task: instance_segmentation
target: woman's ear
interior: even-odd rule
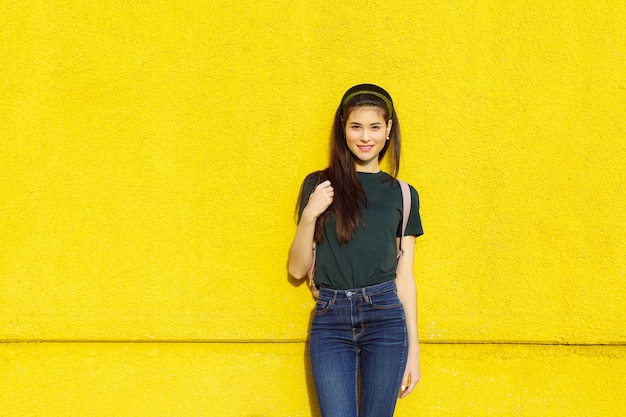
[[[393,122],[392,119],[388,119],[390,120],[387,123],[387,137],[389,137],[392,127]]]

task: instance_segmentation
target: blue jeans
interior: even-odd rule
[[[377,285],[351,290],[336,290],[321,288],[310,332],[310,356],[314,381],[322,417],[389,417],[393,415],[400,386],[407,360],[408,346],[405,317],[394,280]]]

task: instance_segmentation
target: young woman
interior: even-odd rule
[[[319,405],[323,417],[372,417],[393,416],[397,397],[406,397],[420,380],[419,345],[417,331],[417,312],[416,287],[413,275],[415,237],[422,234],[418,193],[410,186],[411,208],[405,236],[401,237],[402,209],[402,193],[396,178],[399,169],[400,147],[400,126],[391,96],[381,86],[362,84],[351,88],[345,93],[337,110],[332,130],[330,163],[328,169],[310,174],[303,182],[299,200],[299,224],[289,252],[288,270],[292,276],[299,279],[305,278],[314,259],[312,247],[316,247],[314,290],[318,297],[310,334],[310,357]],[[380,162],[386,154],[391,159],[391,175],[381,171]],[[397,254],[401,238],[404,253],[398,260]]]

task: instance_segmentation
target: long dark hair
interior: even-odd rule
[[[336,234],[339,243],[347,243],[352,237],[358,225],[359,218],[361,214],[361,206],[367,207],[367,199],[356,170],[354,156],[347,145],[345,134],[345,124],[350,114],[354,109],[362,107],[373,107],[379,110],[386,122],[392,119],[392,126],[389,138],[379,155],[379,162],[389,152],[390,175],[395,179],[399,171],[401,142],[400,127],[397,112],[394,108],[389,94],[380,87],[367,84],[356,86],[347,91],[335,114],[334,120],[331,132],[330,155],[329,167],[309,175],[317,177],[317,184],[330,179],[334,192],[334,199],[332,204],[317,220],[315,229],[314,240],[319,245],[323,240],[323,232],[328,223],[328,219],[333,215],[336,219]],[[357,90],[355,94],[350,95],[351,91]]]

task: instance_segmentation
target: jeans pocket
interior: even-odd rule
[[[395,290],[391,290],[366,296],[369,305],[375,309],[390,309],[395,308],[403,306],[402,305],[396,291]]]
[[[319,297],[316,302],[315,313],[316,314],[323,314],[330,310],[331,304],[331,299],[327,298]]]

